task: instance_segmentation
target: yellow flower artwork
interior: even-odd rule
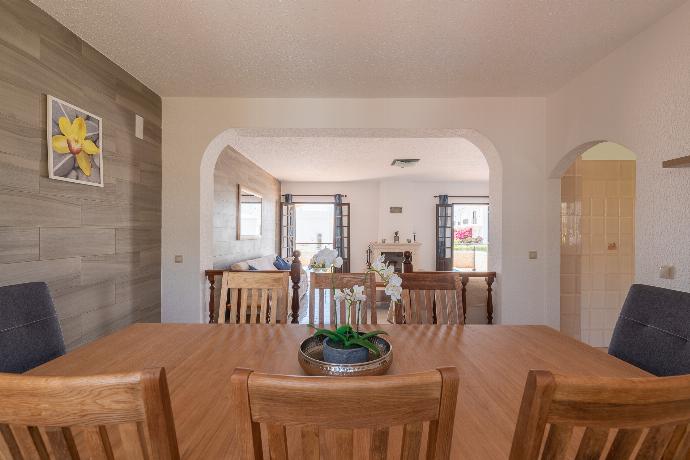
[[[101,118],[75,106],[52,96],[48,96],[48,115],[47,119],[48,141],[49,178],[94,186],[103,186],[103,173],[102,122]]]
[[[53,150],[58,153],[75,155],[79,167],[86,176],[91,176],[91,162],[87,155],[95,155],[100,153],[100,148],[92,141],[86,138],[86,125],[83,117],[76,117],[71,124],[69,119],[63,116],[59,118],[59,125],[62,135],[57,135],[53,136],[52,141]]]

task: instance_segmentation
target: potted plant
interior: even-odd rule
[[[361,308],[361,303],[367,299],[364,293],[364,286],[358,285],[345,289],[335,289],[333,282],[334,300],[338,304],[343,300],[346,310],[346,323],[338,327],[336,314],[333,319],[334,329],[319,328],[309,325],[316,330],[314,336],[326,336],[323,345],[323,353],[325,362],[340,364],[354,364],[368,361],[369,351],[376,357],[380,353],[378,347],[371,342],[371,338],[387,332],[380,330],[365,333],[359,331]],[[394,271],[393,267],[385,263],[384,257],[380,256],[367,271],[377,273],[386,283],[385,293],[391,296],[391,300],[395,302],[399,300],[402,292],[401,284],[402,280]],[[317,253],[312,260],[312,264],[321,269],[342,266],[342,259],[337,256],[337,251],[325,248]],[[350,316],[353,303],[355,307],[354,327],[352,326],[353,320]]]

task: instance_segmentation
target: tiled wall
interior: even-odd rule
[[[613,328],[634,275],[634,223],[635,161],[585,160],[578,158],[563,176],[561,182],[561,331],[596,347],[608,347]]]

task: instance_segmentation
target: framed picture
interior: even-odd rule
[[[49,178],[59,180],[87,185],[103,187],[102,119],[97,116],[66,102],[52,96],[47,95],[47,134]]]

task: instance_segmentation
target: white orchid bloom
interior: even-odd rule
[[[393,274],[388,278],[387,285],[397,286],[401,286],[402,282],[402,278],[398,275],[397,274]]]
[[[364,293],[364,286],[358,285],[356,285],[352,287],[353,299],[355,301],[364,301],[366,300],[366,296]]]
[[[382,270],[381,275],[384,280],[388,280],[394,273],[394,267],[392,266],[387,266]]]
[[[333,264],[336,268],[338,268],[342,267],[343,263],[343,259],[340,257],[336,257]]]
[[[396,301],[400,300],[401,298],[402,288],[401,286],[391,285],[387,285],[385,288],[385,293],[390,296],[391,300]]]
[[[334,299],[337,303],[338,302],[343,299],[346,299],[347,297],[347,293],[344,291],[340,289],[335,289],[334,292]]]

